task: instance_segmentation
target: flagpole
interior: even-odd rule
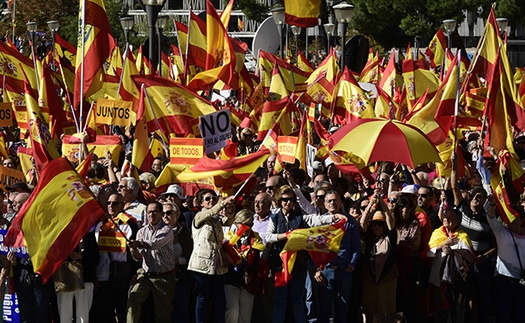
[[[80,95],[79,119],[78,130],[83,127],[83,111],[84,89],[84,72],[85,40],[85,10],[86,0],[81,0],[82,9],[81,14],[81,56],[82,54],[81,61],[81,74]]]
[[[15,20],[16,18],[16,0],[13,1],[12,14],[12,39],[13,45],[15,42],[16,24]]]
[[[188,85],[188,81],[187,78],[189,71],[189,67],[187,61],[188,56],[189,52],[190,43],[191,23],[191,15],[192,9],[190,4],[189,8],[188,21],[188,28],[187,39],[186,43],[185,56],[183,61],[184,65],[184,70],[183,75],[184,81],[184,85]]]
[[[455,131],[454,142],[454,147],[453,151],[456,152],[457,147],[457,143],[458,119],[459,108],[460,92],[460,73],[461,55],[461,51],[460,48],[457,52],[456,56],[457,62],[457,77],[456,92],[455,107],[454,116],[455,128],[454,133]]]
[[[122,66],[122,70],[116,95],[116,100],[118,100],[120,96],[120,92],[122,84],[124,74],[124,70],[127,62],[127,53],[129,49],[129,45],[130,44],[126,43],[127,46],[125,51],[124,54],[124,60]]]
[[[183,63],[183,70],[185,67],[186,63],[184,60],[184,55],[181,49],[180,39],[179,36],[176,21],[174,18],[174,26],[175,32],[177,36],[177,38],[178,44],[177,44],[182,63]],[[186,47],[188,47],[188,44],[186,44]],[[189,29],[188,27],[188,31],[189,33]],[[187,42],[185,43],[188,43],[188,39]]]

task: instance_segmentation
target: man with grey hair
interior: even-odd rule
[[[125,177],[120,180],[117,190],[119,194],[123,196],[124,200],[124,211],[134,217],[137,221],[139,228],[143,226],[146,218],[146,206],[137,200],[137,196],[140,189],[139,184],[135,178],[129,177]]]

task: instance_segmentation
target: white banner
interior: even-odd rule
[[[207,154],[218,151],[222,148],[226,146],[226,140],[232,137],[231,131],[230,112],[229,110],[222,110],[210,114],[199,117],[199,128],[203,141],[206,155]]]

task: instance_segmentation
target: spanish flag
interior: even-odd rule
[[[287,233],[287,241],[280,255],[283,263],[283,271],[275,273],[275,286],[285,286],[292,277],[291,275],[295,262],[297,251],[304,250],[308,251],[312,259],[317,266],[321,267],[327,264],[331,261],[336,258],[339,252],[341,242],[346,231],[346,221],[340,221],[332,225],[301,229],[297,229]]]
[[[508,224],[514,221],[516,217],[519,217],[519,212],[514,209],[516,207],[520,207],[518,203],[519,203],[520,194],[524,192],[525,176],[525,172],[521,167],[517,161],[513,158],[509,152],[505,151],[499,158],[496,169],[491,178],[490,183],[496,198],[496,209],[498,214],[504,222]]]
[[[41,175],[37,186],[14,220],[6,236],[4,243],[9,246],[26,246],[36,273],[40,274],[44,284],[55,271],[72,252],[80,240],[94,223],[105,213],[85,184],[83,180],[65,158],[59,158],[50,162]]]
[[[445,36],[442,30],[440,28],[436,34],[435,34],[427,48],[426,47],[425,53],[430,60],[432,66],[435,70],[438,67],[442,66],[445,59],[445,48],[447,48],[447,44]]]
[[[84,97],[88,97],[101,89],[103,85],[102,80],[103,64],[110,56],[112,49],[116,46],[106,12],[103,0],[82,0],[79,9],[79,23],[82,23],[82,11],[85,11],[85,36],[80,35],[77,46],[74,100],[74,107],[77,107],[80,102]],[[84,71],[84,79],[81,79],[82,58],[85,64]],[[84,83],[83,93],[80,93],[81,83]],[[82,52],[82,43],[84,43],[84,52]]]
[[[293,0],[284,0],[283,3],[285,11],[285,21],[287,24],[305,28],[308,27],[313,27],[318,25],[318,18],[320,14],[320,10],[321,0],[305,0],[301,1]]]

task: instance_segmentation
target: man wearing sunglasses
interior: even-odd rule
[[[93,301],[98,308],[97,319],[103,322],[110,322],[114,320],[115,311],[119,321],[126,321],[126,316],[127,294],[132,278],[140,267],[140,264],[134,261],[131,255],[129,247],[125,246],[125,252],[105,252],[101,250],[100,255],[100,260],[96,270],[98,282],[98,298]],[[107,236],[110,232],[114,234],[123,234],[128,239],[135,239],[138,229],[136,219],[124,211],[124,199],[119,193],[114,193],[109,196],[107,203],[107,218],[100,222],[95,229],[97,241],[100,241],[100,236]]]
[[[431,222],[432,230],[433,231],[438,228],[442,225],[441,221],[439,218],[438,213],[433,207],[434,202],[435,198],[434,192],[432,188],[428,186],[423,186],[419,188],[417,198],[417,204],[428,216]]]
[[[145,223],[146,217],[146,206],[137,200],[137,196],[139,192],[140,188],[139,184],[135,178],[129,177],[123,177],[120,181],[117,189],[118,193],[122,195],[124,199],[124,210],[129,214],[133,216],[137,221],[138,226],[141,227]]]

